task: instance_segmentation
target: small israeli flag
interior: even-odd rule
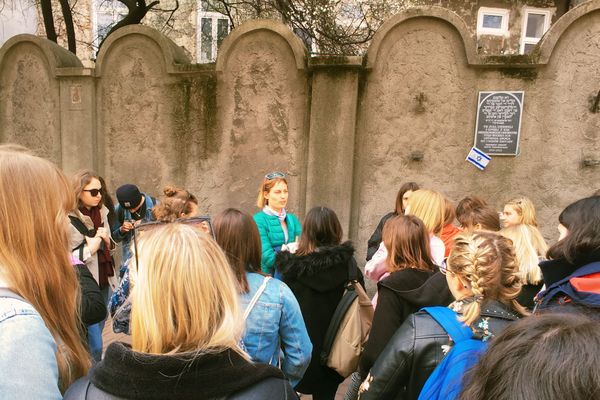
[[[491,159],[491,157],[484,153],[480,150],[473,146],[465,160],[470,162],[474,165],[481,170],[484,170],[487,165]]]

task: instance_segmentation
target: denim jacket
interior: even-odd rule
[[[16,299],[0,296],[0,399],[63,399],[58,386],[59,375],[56,357],[56,344],[39,313],[29,303]]]
[[[282,351],[280,367],[293,387],[297,384],[303,376],[310,362],[312,349],[312,344],[309,338],[299,305],[295,297],[287,285],[277,279],[271,279],[246,320],[246,327],[243,339],[244,346],[253,361],[277,365],[280,357],[280,346]],[[247,278],[250,290],[241,296],[242,310],[246,309],[252,298],[262,284],[264,277],[256,273],[247,273]]]

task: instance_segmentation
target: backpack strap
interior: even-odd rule
[[[349,263],[348,264],[348,275],[349,283],[358,281],[358,275],[357,270],[358,272],[358,266],[356,261],[354,257],[352,256]]]
[[[464,340],[473,339],[473,333],[470,328],[458,320],[458,314],[452,310],[446,307],[437,306],[435,307],[425,307],[420,310],[426,311],[449,335],[453,342],[457,343]]]
[[[75,216],[69,214],[69,218],[72,225],[76,228],[78,232],[85,236],[92,237],[96,234],[91,232],[94,232],[88,228],[80,219]]]
[[[246,308],[243,315],[244,321],[245,321],[254,307],[259,298],[262,294],[266,288],[268,282],[271,278],[270,276],[266,276],[263,280],[262,284],[257,291]]]

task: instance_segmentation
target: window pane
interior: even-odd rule
[[[530,54],[533,49],[535,48],[536,44],[525,44],[524,47],[524,54]]]
[[[212,43],[213,39],[212,34],[212,20],[209,18],[201,18],[201,62],[208,62],[213,60],[212,51]]]
[[[545,14],[528,13],[527,20],[526,37],[535,38],[541,38],[544,33]]]
[[[217,28],[217,46],[219,47],[224,38],[228,35],[229,31],[229,21],[226,19],[218,19]]]
[[[482,27],[484,28],[501,29],[502,27],[502,16],[498,15],[494,15],[484,14]]]

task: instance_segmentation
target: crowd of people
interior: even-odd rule
[[[355,259],[355,243],[346,240],[335,211],[323,206],[310,209],[302,220],[287,211],[289,182],[283,172],[265,174],[258,190],[257,211],[253,216],[231,207],[210,218],[201,214],[198,198],[186,189],[168,185],[157,199],[130,183],[117,187],[114,201],[102,177],[92,171],[80,171],[69,178],[57,167],[20,146],[0,144],[0,399],[295,399],[306,394],[316,400],[349,399],[430,399],[435,389],[448,399],[600,399],[600,374],[596,373],[600,355],[600,192],[568,205],[558,216],[558,237],[549,247],[539,229],[534,204],[525,196],[508,201],[500,212],[480,196],[466,196],[456,204],[438,191],[410,182],[400,186],[393,211],[383,216],[368,241],[364,276]],[[346,377],[324,362],[324,340],[352,279],[365,288],[365,278],[376,282],[370,333],[343,394],[339,387]],[[440,307],[480,351],[468,353],[473,360],[446,388],[439,388],[444,367],[462,346],[438,315]],[[114,331],[131,335],[130,343],[101,343],[108,317]]]

